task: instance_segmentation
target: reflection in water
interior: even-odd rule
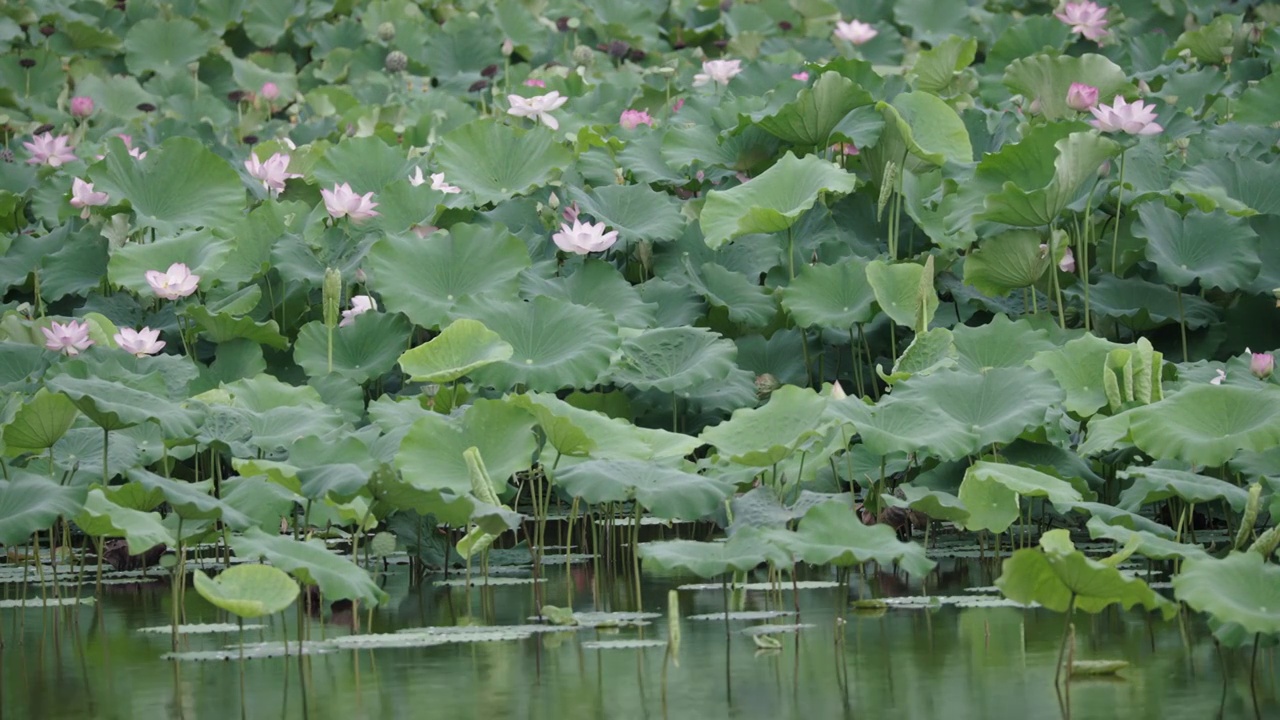
[[[344,650],[314,656],[246,660],[248,717],[256,718],[600,718],[866,718],[974,720],[1011,717],[1033,720],[1063,717],[1052,681],[1063,617],[1050,611],[987,607],[847,611],[843,645],[835,641],[845,595],[838,589],[801,590],[801,615],[767,622],[812,624],[797,634],[774,635],[782,647],[763,650],[741,630],[754,623],[732,621],[727,646],[723,621],[690,621],[687,616],[723,612],[724,596],[717,590],[679,592],[682,636],[677,667],[669,665],[663,690],[664,649],[584,650],[583,640],[665,639],[667,591],[691,579],[646,576],[641,598],[645,610],[664,613],[647,627],[534,634],[527,639],[376,650]],[[100,603],[61,610],[2,610],[4,651],[0,655],[0,720],[36,718],[223,718],[236,716],[239,681],[238,661],[172,663],[159,659],[170,648],[169,636],[134,632],[141,627],[168,624],[169,591],[163,583],[105,587]],[[1208,628],[1197,618],[1180,625],[1113,609],[1096,616],[1076,615],[1076,659],[1116,659],[1131,662],[1122,678],[1073,679],[1069,703],[1074,718],[1254,718],[1248,678],[1249,651],[1226,653],[1227,682]],[[430,626],[525,624],[536,611],[530,585],[470,589],[411,586],[405,573],[394,568],[381,581],[394,600],[371,613],[345,605],[301,617],[312,641],[348,635],[356,620],[363,633]],[[635,592],[623,582],[597,582],[589,565],[547,571],[543,602],[583,610],[634,610]],[[987,585],[998,567],[971,560],[944,560],[925,588],[931,595],[964,595],[966,587]],[[922,594],[922,587],[898,574],[867,571],[850,579],[849,599]],[[1274,649],[1263,648],[1258,659],[1258,716],[1280,717],[1280,690]],[[785,582],[778,591],[734,592],[735,610],[794,610],[792,592]],[[292,609],[246,635],[247,643],[297,637],[299,613]],[[235,633],[184,636],[181,650],[218,650],[236,642]],[[189,592],[186,623],[225,622],[229,619]]]

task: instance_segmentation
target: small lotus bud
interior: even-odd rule
[[[85,96],[76,96],[71,98],[70,103],[70,111],[73,116],[79,118],[87,117],[93,113],[95,105],[92,98]]]
[[[1099,178],[1105,178],[1109,176],[1111,169],[1111,165],[1110,160],[1105,160],[1099,168],[1098,173]]]
[[[386,71],[393,73],[403,72],[408,67],[408,59],[406,54],[397,50],[389,53],[386,57],[384,64]]]
[[[579,66],[589,66],[592,62],[594,55],[590,47],[583,45],[577,45],[572,52],[572,59],[575,64]]]
[[[325,272],[322,289],[324,324],[330,328],[335,327],[339,321],[342,292],[342,280],[341,271],[335,268],[328,268]]]
[[[502,44],[501,51],[504,57],[510,57],[514,51],[514,45],[511,39],[507,37]]]
[[[1027,109],[1028,114],[1036,115],[1040,114],[1041,110],[1041,104],[1039,98],[1036,98],[1032,100]]]
[[[1072,109],[1081,112],[1085,112],[1096,105],[1098,101],[1098,88],[1086,84],[1073,82],[1070,86],[1066,100],[1068,106]]]
[[[388,21],[380,24],[377,29],[377,37],[384,42],[391,42],[396,36],[396,28],[394,24]]]
[[[548,205],[553,211],[558,209],[560,204],[559,198],[557,196],[553,191],[548,198]]]
[[[358,268],[355,273],[355,278],[357,282],[362,285],[367,284],[367,276],[363,268]]]
[[[1252,373],[1257,377],[1264,380],[1274,373],[1275,365],[1275,359],[1274,355],[1267,353],[1254,353],[1246,349],[1250,356],[1250,368]]]
[[[279,95],[279,87],[273,82],[268,81],[262,85],[260,92],[260,96],[267,101],[274,101]]]

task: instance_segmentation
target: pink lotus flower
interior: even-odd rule
[[[33,136],[32,142],[23,142],[24,148],[32,155],[26,162],[33,165],[46,164],[56,168],[77,159],[69,143],[71,138],[65,135],[53,136],[51,132],[47,132],[40,135]]]
[[[835,37],[847,41],[856,46],[870,41],[878,35],[878,31],[870,24],[861,22],[855,19],[848,22],[837,20],[834,33]]]
[[[322,189],[321,193],[327,210],[335,221],[347,215],[354,223],[380,215],[372,209],[379,204],[372,201],[373,192],[366,193],[362,196],[352,190],[349,183],[342,183],[329,190]]]
[[[259,160],[256,154],[251,152],[244,164],[250,176],[260,181],[271,197],[275,197],[284,190],[288,179],[304,177],[300,174],[292,173],[287,171],[291,159],[289,155],[284,153],[275,153],[264,162]]]
[[[116,135],[124,144],[129,154],[137,160],[141,160],[145,158],[147,153],[139,149],[132,146],[132,139],[130,135],[124,133]],[[102,161],[106,156],[102,154],[97,154],[95,160]]]
[[[72,320],[64,324],[54,321],[50,323],[50,327],[41,329],[46,339],[45,348],[57,352],[62,352],[69,356],[74,356],[87,349],[95,343],[89,336],[89,327],[86,322]]]
[[[510,106],[507,113],[514,116],[531,118],[536,122],[541,122],[554,131],[559,128],[559,122],[549,113],[564,105],[568,98],[560,95],[557,90],[546,94],[527,98],[517,95],[507,95]]]
[[[1111,106],[1101,104],[1089,110],[1095,117],[1089,123],[1103,132],[1121,132],[1140,135],[1150,135],[1162,132],[1163,127],[1154,121],[1157,117],[1154,104],[1146,105],[1140,100],[1136,100],[1132,103],[1126,103],[1122,96],[1117,95]]]
[[[677,113],[681,110],[685,103],[685,98],[678,98],[672,105],[672,112],[673,114]]]
[[[1097,105],[1098,99],[1098,88],[1086,84],[1073,82],[1070,86],[1067,96],[1067,105],[1074,110],[1081,112],[1087,111]]]
[[[167,300],[175,300],[192,295],[197,288],[201,276],[192,274],[188,266],[183,263],[174,263],[164,272],[150,270],[145,273],[145,279],[157,296]]]
[[[583,255],[593,252],[605,251],[617,242],[617,231],[605,232],[605,223],[582,223],[575,219],[572,225],[562,224],[560,232],[553,234],[552,238],[557,247],[566,252]]]
[[[533,78],[527,78],[522,84],[529,87],[545,88],[546,84],[544,80]]]
[[[365,295],[358,295],[351,298],[351,308],[347,310],[342,311],[342,319],[339,323],[339,327],[344,327],[349,325],[354,322],[355,317],[369,311],[378,309],[376,302],[371,296]]]
[[[82,209],[81,218],[87,220],[90,216],[92,206],[102,206],[109,203],[109,195],[104,192],[95,191],[92,183],[88,183],[79,178],[73,178],[71,207]]]
[[[702,86],[712,82],[722,85],[727,85],[733,77],[740,73],[742,69],[740,60],[709,60],[702,63],[702,73],[695,74],[692,85],[696,87]]]
[[[1059,261],[1058,266],[1062,272],[1071,273],[1076,272],[1076,263],[1072,249],[1068,247],[1065,251],[1063,258]]]
[[[855,143],[835,143],[828,148],[835,152],[848,156],[857,156],[860,152]]]
[[[269,102],[275,100],[279,95],[279,87],[273,82],[268,81],[262,85],[260,92],[260,96]]]
[[[562,216],[566,223],[576,223],[580,214],[580,210],[577,203],[575,202],[566,206],[562,212]]]
[[[431,183],[431,189],[447,194],[456,194],[461,192],[461,188],[456,186],[450,185],[444,181],[444,173],[434,173],[430,175]],[[410,184],[416,187],[427,182],[420,167],[415,167],[415,173],[409,178]]]
[[[112,337],[119,348],[136,356],[141,357],[156,354],[167,345],[164,341],[159,340],[159,330],[145,327],[140,330],[135,330],[131,328],[122,328]]]
[[[1106,14],[1109,8],[1100,6],[1090,0],[1085,0],[1080,2],[1068,2],[1063,5],[1062,9],[1054,13],[1055,17],[1071,27],[1071,31],[1093,41],[1097,42],[1108,35]]]
[[[807,82],[810,77],[809,73],[806,71],[800,71],[802,72],[795,73],[791,75],[792,79],[802,82]]]
[[[627,109],[622,112],[620,118],[619,123],[624,129],[631,130],[642,124],[652,127],[653,123],[653,119],[646,111],[642,110]]]
[[[73,117],[80,118],[88,117],[94,110],[95,104],[92,98],[85,96],[76,96],[71,98],[70,103],[70,112]]]
[[[1275,368],[1275,359],[1274,355],[1267,353],[1254,353],[1246,347],[1245,352],[1250,355],[1250,368],[1252,373],[1257,377],[1261,379],[1265,379],[1273,373]]]

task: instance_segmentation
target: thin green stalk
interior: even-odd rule
[[[1119,186],[1118,184],[1116,213],[1114,218],[1115,226],[1113,232],[1112,265],[1112,274],[1118,276],[1118,237],[1120,225],[1124,187],[1124,182],[1127,152],[1122,150],[1120,161]]]
[[[1073,592],[1070,597],[1068,606],[1065,615],[1065,623],[1056,666],[1055,677],[1055,688],[1058,687],[1062,670],[1063,660],[1071,627],[1071,622],[1076,600],[1076,594]]]
[[[1183,305],[1183,296],[1182,289],[1180,286],[1176,288],[1177,292],[1177,300],[1182,356],[1183,363],[1188,362],[1188,347],[1186,327],[1185,316]]]

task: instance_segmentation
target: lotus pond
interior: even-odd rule
[[[1280,4],[1199,0],[1050,2],[1031,0],[450,0],[179,0],[161,3],[27,0],[0,6],[0,614],[0,708],[11,717],[419,717],[424,710],[498,717],[837,717],[889,712],[905,717],[1265,717],[1280,713],[1280,387],[1274,356],[1280,337]]]

